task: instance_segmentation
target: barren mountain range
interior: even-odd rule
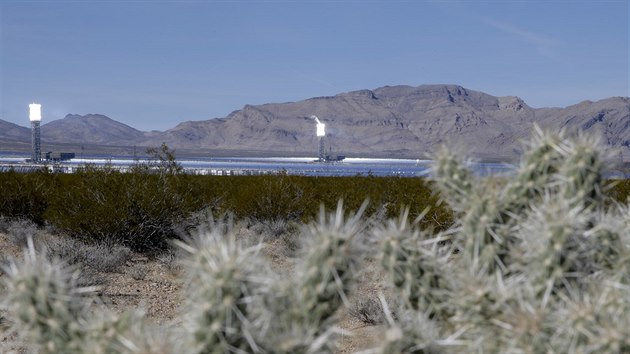
[[[354,156],[400,157],[421,158],[441,144],[456,144],[473,156],[485,158],[513,158],[519,154],[524,139],[530,136],[534,123],[548,130],[584,131],[600,136],[605,144],[623,154],[626,160],[630,159],[630,99],[626,97],[614,97],[594,102],[586,101],[563,108],[532,108],[517,96],[498,97],[454,85],[423,85],[418,87],[404,86],[387,86],[372,90],[355,91],[324,97],[318,97],[296,102],[247,105],[223,118],[184,122],[164,132],[143,132],[99,114],[71,115],[42,125],[41,131],[44,151],[47,144],[98,144],[102,146],[157,146],[163,142],[180,151],[223,152],[223,154],[293,156],[315,156],[318,148],[314,121],[308,117],[315,114],[326,125],[326,149],[335,154]],[[0,150],[5,151],[15,144],[30,142],[30,129],[0,120]]]

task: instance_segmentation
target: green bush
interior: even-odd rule
[[[31,221],[27,219],[18,219],[12,221],[8,228],[6,232],[13,244],[21,248],[26,247],[28,238],[34,238],[36,234],[37,230],[37,226]]]
[[[0,195],[0,216],[6,219],[30,219],[41,225],[46,223],[73,236],[88,241],[120,243],[137,251],[148,252],[163,249],[170,238],[177,238],[180,230],[192,228],[209,213],[216,214],[232,213],[239,219],[248,219],[269,224],[282,220],[307,222],[315,219],[321,205],[332,209],[341,198],[349,209],[358,209],[366,199],[371,200],[365,215],[383,213],[382,217],[392,217],[408,206],[413,217],[419,215],[426,207],[431,207],[430,216],[423,220],[426,227],[444,229],[452,223],[452,215],[448,208],[438,204],[439,197],[431,190],[435,188],[423,179],[397,178],[353,177],[251,176],[195,176],[176,173],[163,173],[148,166],[141,166],[128,173],[122,173],[107,167],[86,166],[74,174],[64,175],[45,173],[24,174],[12,172],[0,173]]]
[[[382,217],[391,217],[407,206],[411,208],[412,215],[419,215],[426,207],[431,206],[431,218],[425,219],[426,225],[444,229],[452,222],[451,213],[446,207],[437,205],[438,199],[429,183],[421,179],[362,177],[305,177],[284,175],[274,176],[195,176],[169,172],[167,168],[154,170],[151,166],[140,166],[129,173],[122,173],[108,167],[87,166],[70,175],[51,174],[46,172],[27,174],[11,172],[0,174],[1,191],[0,216],[10,219],[20,218],[33,220],[40,225],[46,223],[73,236],[89,241],[119,243],[140,252],[151,252],[165,248],[168,239],[178,238],[178,230],[192,227],[207,213],[215,214],[232,213],[239,219],[249,219],[270,224],[279,220],[307,222],[315,218],[321,204],[332,209],[341,198],[350,209],[358,209],[367,198],[371,201],[365,214],[370,215],[382,211]]]
[[[630,179],[624,179],[620,180],[616,180],[612,181],[606,186],[606,190],[609,190],[608,194],[617,202],[625,203],[629,201],[630,195]]]
[[[88,268],[94,271],[108,273],[122,272],[126,263],[131,257],[131,253],[130,249],[120,245],[99,243],[90,243],[88,244],[74,238],[66,237],[49,237],[39,242],[35,242],[35,246],[45,248],[48,256],[52,259],[57,258],[69,265],[73,266],[77,266],[84,270]]]
[[[64,175],[61,179],[62,184],[50,201],[50,205],[45,214],[48,221],[73,236],[91,241],[119,243],[141,252],[151,252],[164,249],[169,239],[176,238],[176,226],[201,207],[201,201],[195,198],[192,191],[186,187],[186,176],[151,174],[137,172],[123,173],[110,169],[100,169],[88,167],[72,175]]]
[[[13,171],[0,173],[0,215],[9,218],[24,219],[28,219],[40,225],[44,225],[44,213],[48,207],[51,195],[55,190],[57,181],[56,176],[42,169],[41,171],[33,173],[20,173]]]
[[[257,221],[277,220],[278,219],[290,221],[303,219],[307,213],[311,211],[313,201],[309,191],[298,177],[281,174],[277,176],[234,177],[236,186],[229,195],[223,208],[233,212],[237,218],[250,218]]]

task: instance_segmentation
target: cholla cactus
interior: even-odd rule
[[[409,311],[402,314],[400,320],[396,323],[392,321],[384,336],[381,346],[373,351],[380,354],[409,354],[414,353],[418,354],[425,353],[447,353],[454,346],[462,344],[454,339],[450,341],[441,342],[439,338],[440,332],[437,327],[437,323],[421,312]]]
[[[571,151],[563,148],[564,144],[563,132],[556,134],[551,134],[543,132],[537,125],[534,125],[534,134],[531,139],[527,144],[515,177],[511,178],[508,184],[501,193],[501,201],[505,206],[506,210],[513,213],[517,213],[526,208],[549,188],[553,178],[559,170],[561,165],[566,157]]]
[[[51,259],[44,254],[36,254],[32,239],[29,238],[22,262],[12,262],[5,270],[7,277],[4,282],[4,293],[2,305],[12,316],[14,323],[13,330],[43,353],[78,353],[82,352],[105,353],[134,352],[126,349],[124,343],[133,344],[129,337],[130,331],[141,325],[142,318],[131,314],[115,315],[103,308],[89,309],[98,303],[94,295],[95,287],[78,287],[77,282],[79,273],[58,260]]]
[[[229,222],[211,222],[209,227],[200,229],[198,235],[189,242],[177,242],[189,254],[187,263],[190,274],[187,289],[187,312],[186,345],[189,351],[201,353],[241,353],[245,352],[302,353],[327,352],[334,350],[334,335],[339,331],[334,325],[334,316],[347,301],[347,295],[356,279],[358,264],[362,256],[358,236],[364,227],[361,215],[366,205],[346,221],[341,203],[335,213],[327,215],[322,210],[319,221],[305,227],[301,236],[307,241],[303,253],[295,267],[294,276],[281,276],[271,271],[266,261],[259,256],[261,245],[248,247],[236,240],[236,236]]]
[[[226,353],[259,352],[263,351],[254,337],[255,331],[250,319],[251,306],[260,295],[262,287],[270,280],[265,275],[266,264],[258,257],[260,246],[246,247],[237,241],[231,223],[222,221],[215,222],[211,221],[206,227],[201,227],[197,236],[188,243],[178,242],[179,246],[189,253],[188,262],[189,275],[186,302],[187,311],[186,317],[189,351],[200,353]]]
[[[437,268],[447,273],[446,287],[436,286],[433,293],[448,304],[441,316],[432,316],[436,300],[408,304],[409,311],[428,315],[434,323],[431,341],[410,329],[396,341],[388,341],[388,348],[407,348],[403,352],[413,352],[409,348],[426,348],[415,352],[435,351],[435,345],[457,333],[461,346],[454,351],[533,353],[544,352],[628,352],[628,326],[626,315],[630,308],[630,279],[628,275],[630,255],[630,214],[628,207],[615,205],[606,198],[603,172],[607,156],[598,145],[598,140],[579,135],[573,138],[545,133],[536,127],[536,132],[514,177],[504,180],[476,178],[464,171],[463,160],[451,156],[443,150],[435,156],[434,181],[459,218],[448,232],[454,251],[447,259],[436,257],[408,257],[427,249],[422,244],[393,256],[392,247],[402,250],[404,245],[418,244],[416,234],[405,234],[406,240],[384,237],[381,253],[389,255],[390,262],[383,262],[386,272],[392,273],[394,261],[400,263],[399,269],[413,269],[417,267],[432,274]],[[426,274],[417,271],[413,280],[403,272],[389,277],[392,286],[401,288],[404,296],[410,299],[427,297],[423,287],[401,284],[420,284]],[[404,319],[392,325],[393,329],[412,328],[413,321]],[[398,227],[398,234],[403,234],[404,228]]]
[[[339,331],[334,325],[334,316],[342,306],[349,306],[347,297],[355,282],[358,274],[358,266],[363,254],[359,236],[365,227],[361,217],[367,203],[363,204],[359,211],[345,220],[342,202],[339,202],[337,209],[334,213],[326,214],[322,207],[318,222],[313,222],[303,229],[302,238],[305,242],[301,256],[295,268],[295,282],[284,281],[275,287],[276,293],[268,298],[268,306],[278,315],[269,336],[269,346],[274,352],[295,353],[329,352],[334,350],[334,335]]]
[[[91,311],[85,328],[86,336],[81,351],[83,353],[105,354],[114,353],[137,354],[153,353],[158,354],[167,354],[185,351],[180,341],[171,330],[150,325],[145,319],[145,314],[143,310],[133,310],[124,312],[120,314],[113,312],[106,307],[100,307],[95,310]]]
[[[568,200],[575,201],[585,206],[600,207],[603,200],[603,183],[602,172],[604,169],[604,162],[609,159],[609,154],[602,152],[598,139],[588,136],[580,136],[576,138],[568,140],[561,147],[561,154],[564,160],[560,167],[556,177],[560,180],[557,182],[561,187],[559,196]]]
[[[434,181],[453,210],[457,212],[464,212],[469,204],[469,200],[472,196],[474,192],[473,186],[474,182],[470,171],[466,168],[466,164],[461,155],[452,153],[446,146],[442,146],[433,157],[435,164],[432,169],[433,177]]]
[[[326,321],[338,310],[341,305],[348,305],[347,294],[350,290],[358,271],[357,267],[361,258],[361,254],[357,237],[362,229],[361,217],[367,203],[353,216],[347,220],[344,220],[344,211],[340,201],[335,213],[327,215],[322,208],[319,218],[319,222],[310,224],[305,230],[302,236],[306,241],[303,257],[296,266],[297,294],[300,305],[299,311],[301,315],[320,322]]]
[[[434,177],[435,183],[451,206],[460,213],[460,222],[461,232],[456,233],[455,240],[465,257],[469,257],[474,266],[492,273],[497,269],[504,271],[513,260],[509,259],[511,253],[510,248],[517,241],[514,237],[514,230],[532,205],[536,205],[546,196],[565,199],[575,206],[601,207],[603,199],[603,173],[605,154],[601,153],[597,140],[581,136],[574,139],[566,139],[563,133],[555,134],[545,133],[535,125],[535,133],[524,155],[515,177],[511,177],[501,189],[495,183],[477,180],[460,171],[463,167],[456,167],[457,159],[450,156],[443,150],[435,156]],[[453,188],[452,186],[473,186],[480,186],[465,194],[466,188]],[[462,181],[462,176],[468,176],[470,182]]]
[[[28,238],[28,247],[24,252],[23,263],[11,263],[5,270],[8,277],[4,282],[4,295],[3,307],[10,312],[15,323],[15,330],[46,353],[75,352],[81,350],[85,337],[84,326],[86,306],[85,295],[94,289],[77,287],[78,274],[59,261],[49,261],[44,257],[38,257],[33,246],[33,240]]]
[[[630,318],[628,314],[630,310],[630,288],[625,284],[617,283],[611,280],[594,282],[587,291],[576,291],[566,294],[560,293],[553,319],[554,329],[550,344],[559,352],[600,353],[625,353],[630,352]]]
[[[391,220],[381,227],[376,227],[372,232],[380,244],[380,252],[377,256],[391,283],[409,306],[415,310],[421,310],[433,317],[443,318],[448,312],[448,306],[450,291],[450,281],[451,277],[448,266],[449,247],[439,247],[439,242],[449,240],[445,236],[440,236],[433,238],[427,233],[409,224],[407,208],[398,220]]]
[[[594,272],[601,271],[606,272],[609,274],[627,274],[623,281],[630,284],[630,231],[630,206],[613,205],[608,212],[598,211],[594,212],[594,216],[591,222],[594,226],[584,233],[590,244],[594,265],[598,267]]]
[[[592,246],[585,234],[591,220],[591,213],[580,206],[573,206],[570,200],[546,196],[540,204],[531,206],[527,212],[516,233],[519,240],[518,246],[519,262],[513,263],[513,269],[527,275],[541,294],[548,293],[559,286],[584,281],[584,275],[591,273],[592,259]]]

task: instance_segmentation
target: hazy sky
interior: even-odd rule
[[[138,1],[0,0],[0,119],[28,126],[28,104],[34,101],[42,103],[43,123],[69,114],[100,113],[142,130],[165,130],[183,121],[223,117],[246,104],[295,101],[360,89],[401,84],[412,85],[450,83],[496,95],[518,95],[533,107],[570,105],[586,99],[595,100],[611,96],[630,96],[629,1],[552,1],[399,1],[395,0],[319,1]]]

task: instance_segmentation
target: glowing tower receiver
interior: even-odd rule
[[[322,137],[325,136],[325,124],[321,123],[317,123],[316,126],[316,134],[318,137]]]
[[[324,146],[325,130],[325,124],[320,122],[320,121],[317,116],[313,115],[309,118],[316,120],[316,136],[318,137],[319,143],[319,155],[318,160],[321,162],[325,161],[325,150]]]
[[[29,119],[31,123],[32,133],[32,162],[40,162],[41,160],[40,130],[41,114],[41,104],[33,103],[29,105]]]

